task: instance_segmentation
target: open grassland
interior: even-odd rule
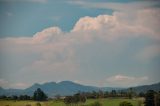
[[[119,106],[119,103],[123,101],[127,101],[131,103],[132,103],[133,106],[140,106],[139,103],[143,101],[139,99],[91,99],[87,100],[85,104],[82,105],[86,105],[88,106],[90,104],[96,102],[94,101],[98,101],[104,106]],[[4,100],[0,100],[0,106],[37,106],[36,104],[38,103],[35,101],[20,101]],[[64,101],[54,101],[50,100],[51,101],[42,102],[38,102],[42,105],[40,106],[67,106],[62,102]],[[77,105],[80,106],[81,106],[81,104]],[[142,104],[141,106],[143,106]]]

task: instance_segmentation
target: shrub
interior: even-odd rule
[[[93,103],[89,106],[101,106],[103,105],[99,102],[97,101]]]
[[[119,106],[133,106],[130,102],[124,101],[120,103]]]

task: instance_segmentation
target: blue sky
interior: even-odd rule
[[[69,80],[83,84],[99,86],[125,87],[156,83],[160,81],[159,77],[160,49],[160,31],[159,33],[160,24],[159,20],[160,16],[159,14],[160,10],[159,6],[160,2],[155,0],[154,1],[148,0],[79,0],[26,0],[22,1],[18,0],[0,0],[0,17],[1,21],[0,28],[0,85],[5,88],[25,88],[35,83],[42,83],[52,81],[59,82],[57,81]]]

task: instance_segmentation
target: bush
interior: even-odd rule
[[[40,106],[42,105],[38,102],[37,104],[36,102],[36,106]]]
[[[93,103],[89,106],[101,106],[103,105],[99,102],[97,101]]]
[[[122,102],[121,102],[119,106],[133,106],[130,102],[124,101]]]

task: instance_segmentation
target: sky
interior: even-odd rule
[[[82,84],[103,87],[128,87],[155,83],[160,82],[160,29],[160,1],[156,0],[0,0],[0,86],[4,88],[16,88],[23,89],[28,87],[35,83],[56,82],[67,80]]]

